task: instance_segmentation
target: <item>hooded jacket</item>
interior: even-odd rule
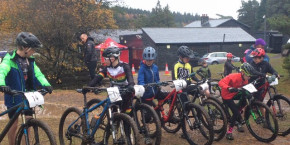
[[[157,65],[153,64],[152,66],[148,66],[142,62],[140,64],[140,68],[138,72],[138,84],[140,85],[144,85],[150,83],[156,83],[160,82],[159,73],[159,71]],[[144,92],[143,98],[147,99],[150,98],[154,97],[158,92],[157,93],[158,89],[157,87],[153,87],[146,89],[145,94]]]
[[[25,81],[24,76],[20,65],[16,60],[16,50],[12,51],[14,52],[8,53],[7,53],[2,62],[0,65],[0,86],[9,86],[12,90],[25,91],[29,91],[36,90],[37,85],[38,86],[51,86],[50,84],[42,73],[39,68],[35,63],[35,59],[32,57],[28,58],[30,68],[32,73],[30,77],[26,81],[30,81],[29,86],[32,90],[26,90],[27,87]],[[16,105],[22,102],[22,96],[17,96],[13,97],[5,92],[4,98],[6,107],[11,107]]]

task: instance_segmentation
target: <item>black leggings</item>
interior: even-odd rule
[[[225,100],[223,99],[224,104],[225,104],[231,109],[232,113],[231,119],[229,120],[231,128],[232,127],[234,126],[236,121],[239,121],[237,122],[241,123],[242,119],[240,112],[240,109],[244,107],[246,103],[246,100],[245,99],[241,99],[241,101],[239,98],[235,97],[234,99],[229,100]],[[240,104],[239,105],[235,104],[234,100],[240,100]]]

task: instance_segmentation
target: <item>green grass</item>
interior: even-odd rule
[[[283,77],[279,80],[279,84],[275,87],[278,89],[278,93],[282,94],[288,97],[290,96],[290,88],[289,90],[290,83],[290,79],[288,75],[287,70],[286,70],[282,68],[283,62],[284,57],[279,57],[280,54],[276,54],[268,53],[267,54],[270,58],[270,63],[275,70],[280,74],[278,75],[282,75],[285,77]],[[216,73],[221,72],[223,72],[224,64],[220,64],[216,65],[209,65],[210,70],[212,74],[212,78],[217,79],[221,79],[221,76]],[[236,66],[241,66],[241,63],[237,62],[234,62],[236,63],[232,63]],[[194,71],[198,70],[200,67],[199,65],[198,67],[194,67]]]

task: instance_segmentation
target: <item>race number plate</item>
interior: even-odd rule
[[[118,87],[110,87],[108,88],[107,89],[108,95],[111,102],[113,103],[119,101],[121,101],[122,100]]]
[[[37,92],[28,92],[24,93],[25,96],[29,103],[29,107],[32,108],[39,105],[43,105],[44,103],[44,98],[42,94],[36,91]]]
[[[275,78],[275,81],[270,84],[272,86],[278,85],[278,78]]]
[[[251,93],[257,92],[257,90],[254,85],[250,83],[251,84],[248,84],[242,87]]]

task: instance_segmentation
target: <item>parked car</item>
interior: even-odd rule
[[[208,53],[203,56],[203,57],[199,59],[199,63],[197,64],[201,65],[201,63],[204,59],[207,63],[207,64],[211,64],[213,65],[217,64],[226,63],[224,62],[228,59],[227,58],[226,56],[227,52],[211,52],[213,53]],[[240,57],[234,56],[233,57],[232,61],[234,62],[238,62],[240,61]]]

